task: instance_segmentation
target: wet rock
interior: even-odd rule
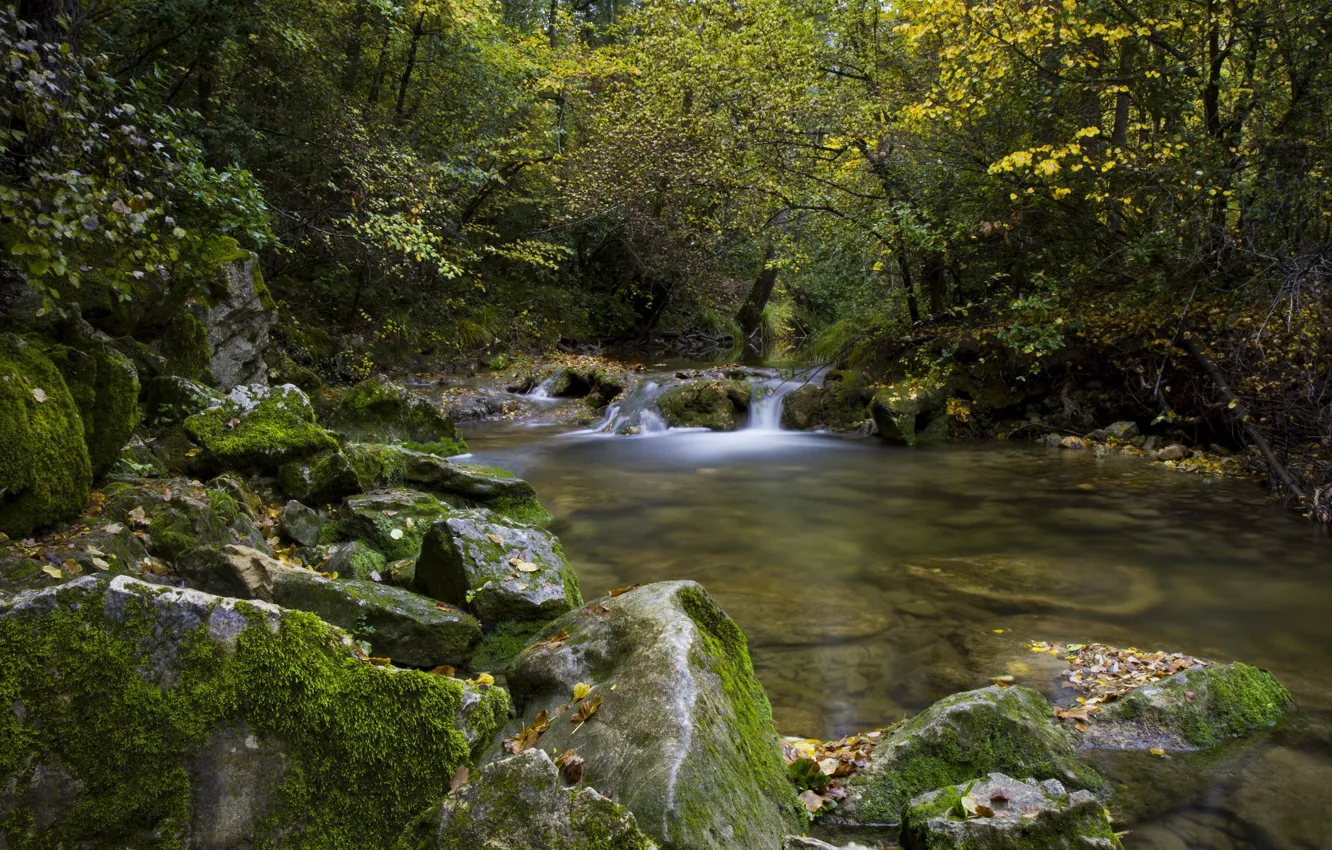
[[[1140,432],[1136,423],[1129,421],[1120,421],[1109,425],[1105,430],[1108,435],[1116,439],[1129,441],[1139,436]]]
[[[285,464],[338,448],[330,435],[315,423],[314,412],[306,395],[292,384],[277,387],[242,386],[234,389],[222,400],[205,410],[186,419],[184,425],[185,433],[203,449],[205,465],[218,470],[234,470],[273,475]]]
[[[462,733],[464,740],[474,756],[479,755],[481,750],[501,727],[510,720],[511,704],[507,691],[492,684],[464,682],[462,697],[455,715],[455,727]]]
[[[1227,808],[1261,845],[1282,850],[1332,847],[1332,823],[1326,816],[1327,789],[1332,789],[1332,763],[1325,757],[1280,746],[1264,752],[1246,767],[1242,784],[1227,801]]]
[[[1208,748],[1277,724],[1295,707],[1290,694],[1271,673],[1240,663],[1208,667],[1197,666],[1159,681],[1138,688],[1119,700],[1104,706],[1088,725],[1088,731],[1080,735],[1081,745],[1112,749],[1148,750],[1154,748],[1181,750]]]
[[[454,512],[434,496],[414,490],[393,489],[373,492],[345,499],[343,510],[343,533],[346,538],[361,540],[381,553],[391,562],[413,558],[419,554],[424,536],[437,519]]]
[[[557,369],[553,376],[553,381],[550,392],[556,398],[585,398],[594,409],[603,408],[620,395],[627,387],[629,378],[626,373],[608,368],[601,365],[589,365],[585,366],[568,366]]]
[[[751,385],[742,381],[707,380],[694,381],[669,389],[658,398],[657,404],[663,418],[669,427],[701,427],[716,431],[735,431],[747,423],[751,394]]]
[[[374,575],[384,570],[387,562],[386,557],[364,541],[354,540],[337,547],[323,567],[323,571],[335,574],[340,578],[362,580],[373,580]]]
[[[408,486],[434,495],[454,507],[464,508],[483,507],[528,524],[545,525],[553,519],[540,503],[533,486],[503,469],[450,462],[441,457],[391,445],[354,444],[346,450],[364,490],[395,486]]]
[[[291,498],[313,504],[329,504],[345,497],[373,488],[364,486],[348,458],[342,450],[332,449],[314,456],[285,464],[278,470],[278,480],[283,492]]]
[[[855,431],[866,418],[869,395],[856,383],[839,380],[835,381],[828,379],[822,387],[811,385],[802,386],[783,397],[781,423],[783,428],[791,430],[827,430],[837,432]]]
[[[1087,441],[1081,437],[1073,436],[1066,436],[1059,441],[1059,448],[1073,450],[1082,450],[1087,448]]]
[[[279,574],[289,569],[268,554],[253,548],[234,544],[216,549],[212,548],[193,551],[179,558],[174,567],[174,572],[188,587],[208,593],[242,599],[273,600],[273,586]]]
[[[1182,460],[1191,456],[1191,450],[1184,446],[1176,443],[1167,446],[1153,453],[1153,459],[1161,461],[1175,461]]]
[[[946,410],[949,388],[945,383],[910,379],[879,390],[873,397],[869,408],[881,437],[890,441],[913,445],[944,441],[948,435],[948,421]]]
[[[30,554],[23,547],[0,547],[0,593],[15,594],[24,591],[46,588],[80,575],[113,574],[138,574],[154,561],[132,528],[100,518],[87,518],[79,521],[56,539],[43,540],[41,549]]]
[[[471,850],[475,848],[565,850],[655,850],[656,845],[638,829],[634,816],[591,788],[565,788],[556,765],[544,750],[532,749],[485,766],[470,782],[448,795],[440,807],[414,826],[404,844],[430,850]]]
[[[1068,792],[1057,779],[1017,781],[1001,773],[989,773],[989,777],[926,793],[911,800],[905,813],[903,839],[905,850],[1020,850],[1037,847],[1053,850],[1117,850],[1121,847],[1103,805],[1087,790]]]
[[[544,634],[548,638],[568,632],[565,640],[534,644],[509,667],[508,679],[526,726],[543,710],[553,719],[538,743],[545,750],[575,749],[585,760],[583,778],[635,813],[641,828],[664,848],[707,850],[740,847],[779,847],[784,835],[800,832],[806,820],[786,773],[766,696],[752,673],[744,635],[696,582],[672,582],[651,585],[597,601],[554,622]],[[600,707],[582,724],[571,721],[577,708],[571,704],[574,686],[580,682],[594,686],[588,698]]]
[[[818,594],[811,594],[794,608],[791,593],[732,582],[709,582],[712,592],[723,598],[743,599],[743,609],[737,609],[736,617],[753,646],[795,646],[839,643],[870,638],[885,631],[898,622],[891,608],[873,588],[823,587]]]
[[[345,629],[371,645],[371,654],[389,658],[401,666],[430,667],[462,664],[481,635],[480,625],[475,618],[456,608],[444,605],[402,589],[378,583],[352,580],[330,580],[308,570],[291,570],[280,573],[273,588],[273,600],[280,605],[317,614],[322,620]]]
[[[455,769],[471,760],[465,736],[455,726],[465,687],[451,678],[374,667],[356,656],[347,635],[310,615],[259,602],[235,600],[118,577],[83,577],[58,587],[19,595],[0,606],[0,645],[24,647],[0,666],[0,688],[22,711],[4,713],[6,758],[0,768],[0,818],[39,829],[29,842],[39,846],[149,847],[154,846],[290,846],[319,847],[389,847],[411,819],[444,797]],[[500,689],[492,689],[496,721],[507,703]],[[66,803],[42,807],[36,797]],[[41,764],[51,769],[46,778],[33,769]]]
[[[453,420],[437,405],[381,375],[366,380],[348,390],[335,400],[320,399],[320,419],[348,439],[368,443],[398,443],[408,448],[445,457],[465,453],[466,445]]]
[[[1000,556],[981,556],[970,558],[936,558],[919,561],[906,565],[906,574],[910,581],[936,586],[952,595],[962,594],[978,602],[1012,608],[1043,610],[1073,610],[1105,615],[1129,615],[1142,613],[1160,604],[1164,597],[1155,577],[1148,571],[1126,565],[1108,565]]]
[[[276,322],[276,310],[258,268],[256,255],[237,246],[233,240],[219,258],[220,272],[211,303],[201,311],[200,319],[206,331],[209,351],[209,366],[215,386],[225,392],[242,385],[265,385],[269,376],[263,354],[268,345],[269,335]]]
[[[100,479],[116,464],[139,419],[138,401],[140,390],[137,372],[131,361],[111,345],[108,338],[81,322],[75,322],[66,344],[49,346],[47,353],[63,375],[81,415],[85,442],[89,453],[94,479]]]
[[[425,595],[472,610],[488,627],[502,621],[527,620],[549,621],[583,604],[576,574],[565,559],[557,538],[543,530],[517,523],[483,510],[463,512],[436,521],[426,536],[415,573],[415,588]]]
[[[1056,779],[1075,789],[1100,790],[1104,786],[1099,776],[1078,757],[1068,736],[1055,724],[1049,704],[1038,693],[1022,687],[991,687],[949,696],[899,728],[874,749],[871,764],[845,781],[847,796],[836,812],[837,818],[860,823],[897,823],[907,801],[922,793],[997,772],[1041,779]]]
[[[281,524],[283,532],[289,539],[303,546],[314,546],[319,542],[323,521],[317,512],[295,500],[291,500],[284,506],[281,516]]]

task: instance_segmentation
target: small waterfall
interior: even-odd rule
[[[555,382],[555,376],[547,378],[526,394],[530,399],[537,400],[554,400],[551,391]]]
[[[656,401],[666,388],[654,381],[646,380],[628,390],[622,400],[609,406],[602,421],[595,430],[607,433],[622,434],[663,432],[667,430],[667,425],[656,407]]]
[[[783,397],[803,385],[802,381],[794,379],[771,378],[769,379],[756,379],[751,382],[751,400],[747,430],[779,431],[783,406]]]

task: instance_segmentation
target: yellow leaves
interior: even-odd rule
[[[575,700],[581,700],[585,698],[591,690],[591,686],[585,683],[580,682],[575,685],[573,689],[573,696]]]
[[[1165,749],[1160,747],[1150,748],[1149,752],[1152,756],[1161,757],[1165,757],[1166,753]]]
[[[44,565],[40,569],[49,576],[57,580],[64,580],[64,572],[58,567],[48,565]]]
[[[571,718],[571,722],[577,724],[578,728],[596,714],[603,702],[603,698],[598,694],[586,699],[579,703],[577,708]]]
[[[479,673],[474,679],[468,680],[468,684],[475,685],[495,685],[495,680],[491,674],[485,673]]]
[[[535,747],[540,737],[550,727],[550,717],[548,712],[544,710],[537,714],[531,723],[513,737],[505,740],[504,745],[505,750],[515,755]]]
[[[525,573],[529,573],[538,572],[541,568],[539,565],[516,558],[509,558],[509,564],[514,567],[520,572]]]

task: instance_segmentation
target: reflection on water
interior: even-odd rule
[[[1321,815],[1298,814],[1310,782],[1332,793],[1328,716],[1332,714],[1332,617],[1332,543],[1309,525],[1269,504],[1252,484],[1168,473],[1136,460],[999,444],[908,450],[870,440],[755,430],[726,434],[672,432],[633,438],[563,434],[556,428],[493,423],[470,426],[468,436],[477,460],[506,467],[535,484],[590,597],[630,584],[689,577],[703,583],[749,635],[751,653],[782,733],[825,737],[886,724],[958,690],[984,686],[995,676],[1010,675],[1066,702],[1070,695],[1053,689],[1051,663],[1022,649],[1023,640],[1098,641],[1250,662],[1273,670],[1291,687],[1307,716],[1278,747],[1253,750],[1237,784],[1172,813],[1150,808],[1152,820],[1127,841],[1135,847],[1332,847],[1332,834]]]

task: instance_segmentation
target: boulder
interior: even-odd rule
[[[869,409],[880,436],[887,440],[912,446],[925,443],[940,442],[947,439],[948,433],[947,403],[949,392],[947,384],[926,379],[908,379],[879,390],[872,398]]]
[[[266,385],[268,377],[268,369],[263,356],[276,320],[276,309],[261,276],[256,255],[239,247],[234,240],[226,239],[215,259],[219,264],[219,273],[209,305],[203,309],[200,318],[205,329],[210,352],[209,364],[214,384],[225,393],[241,385]]]
[[[782,400],[781,424],[783,428],[802,431],[823,430],[838,432],[852,431],[859,427],[866,417],[869,396],[857,386],[839,380],[826,382],[824,386],[804,385],[785,395]]]
[[[220,402],[185,420],[184,429],[188,436],[202,447],[208,465],[223,470],[237,470],[261,474],[275,474],[284,464],[338,448],[331,436],[315,423],[314,412],[306,395],[294,385],[284,385],[277,387],[242,386],[234,389]]]
[[[767,699],[752,671],[744,635],[698,584],[686,581],[654,584],[598,600],[557,620],[509,667],[508,680],[522,713],[517,725],[527,727],[544,711],[550,724],[536,743],[539,748],[560,753],[573,748],[584,761],[582,778],[635,813],[641,829],[665,848],[701,850],[742,847],[779,848],[784,835],[801,832],[807,820],[787,775]],[[592,687],[585,699],[573,705],[574,687],[581,683]]]
[[[85,442],[88,450],[94,478],[102,478],[119,460],[122,449],[129,441],[139,417],[138,401],[140,389],[137,372],[130,360],[109,344],[105,337],[98,334],[89,327],[81,327],[73,341],[67,345],[52,346],[48,352],[53,362],[63,375],[81,415]]]
[[[1191,456],[1192,451],[1183,445],[1175,443],[1154,452],[1152,456],[1154,460],[1163,461],[1177,461],[1185,459]]]
[[[368,444],[352,444],[345,449],[363,490],[406,486],[438,496],[443,501],[458,508],[486,508],[521,522],[543,526],[554,520],[539,501],[533,486],[503,469],[450,462],[444,458],[394,445]]]
[[[1120,421],[1111,424],[1104,430],[1108,436],[1119,440],[1130,441],[1139,436],[1140,431],[1136,423],[1131,421]]]
[[[16,538],[26,537],[43,526],[78,515],[83,509],[91,492],[92,467],[84,436],[84,427],[79,409],[58,368],[34,345],[15,335],[0,335],[0,532]]]
[[[449,794],[440,806],[415,824],[402,845],[431,850],[578,850],[656,850],[656,845],[638,829],[634,815],[591,788],[565,788],[559,769],[544,750],[532,749],[485,766],[470,782]]]
[[[434,496],[414,490],[393,489],[373,492],[348,498],[344,502],[342,512],[342,533],[346,538],[360,540],[380,552],[390,561],[414,558],[420,553],[423,539],[436,520],[452,513],[451,509]]]
[[[923,794],[911,800],[905,813],[902,843],[905,850],[1021,850],[1038,847],[1044,850],[1120,850],[1121,845],[1112,828],[1106,809],[1092,793],[1081,789],[1069,793],[1057,779],[1019,781],[997,772],[980,779]]]
[[[349,459],[342,450],[332,449],[309,458],[293,461],[282,466],[278,471],[278,481],[284,492],[293,499],[314,504],[328,504],[372,488],[363,486]]]
[[[584,398],[593,409],[604,408],[627,388],[629,377],[624,372],[610,369],[600,364],[566,366],[558,368],[551,377],[553,378],[550,390],[551,395],[558,398]]]
[[[735,431],[747,423],[752,389],[747,382],[730,380],[702,380],[689,382],[670,389],[660,395],[657,404],[663,418],[669,427],[701,427],[716,431]]]
[[[1088,731],[1080,734],[1081,745],[1106,749],[1147,750],[1157,748],[1168,750],[1206,749],[1280,723],[1295,706],[1290,694],[1271,673],[1240,663],[1208,667],[1196,666],[1162,680],[1138,688],[1113,703],[1109,703],[1086,724]]]
[[[162,847],[388,847],[417,813],[444,798],[455,770],[471,760],[466,738],[456,725],[465,689],[461,682],[440,676],[378,667],[363,661],[345,634],[308,613],[117,578],[80,578],[58,587],[19,595],[0,606],[0,643],[7,661],[0,668],[0,692],[17,710],[0,712],[0,821],[8,846]],[[487,691],[497,710],[472,713],[478,719],[503,717],[507,697],[497,688]]]
[[[566,562],[558,539],[544,530],[514,522],[481,509],[456,514],[437,520],[427,533],[415,573],[415,586],[419,593],[471,610],[489,627],[503,621],[530,620],[549,621],[583,604],[576,573]]]
[[[940,701],[893,732],[874,748],[870,764],[844,781],[848,795],[836,811],[837,818],[860,823],[898,823],[907,802],[922,793],[952,785],[994,772],[1040,779],[1056,779],[1075,789],[1101,791],[1104,785],[1097,773],[1079,759],[1068,736],[1055,724],[1049,704],[1038,693],[1023,687],[991,687],[953,695]]]
[[[302,546],[311,547],[319,542],[322,530],[323,521],[318,512],[295,500],[291,500],[284,507],[281,514],[281,525],[284,535],[290,540]]]
[[[385,569],[387,558],[364,541],[354,540],[337,546],[323,567],[324,571],[335,574],[342,578],[362,580],[373,580],[376,574]]]
[[[330,580],[308,570],[287,570],[279,574],[273,588],[273,600],[281,606],[317,614],[324,621],[343,628],[370,645],[370,654],[389,658],[401,666],[432,667],[443,665],[461,665],[468,658],[471,646],[482,637],[480,625],[475,618],[456,608],[444,605],[402,589],[378,583],[353,580]]]
[[[273,601],[273,587],[279,575],[289,569],[267,553],[251,547],[232,544],[223,547],[197,550],[179,558],[174,567],[174,572],[187,586],[205,592],[234,598]]]
[[[146,417],[149,422],[160,425],[170,425],[182,422],[189,417],[222,403],[224,396],[204,384],[179,376],[163,376],[149,379],[143,386],[142,394]]]
[[[467,447],[456,425],[440,406],[380,375],[359,383],[334,400],[320,398],[320,417],[326,424],[350,440],[375,443],[399,443],[408,448],[445,457],[466,453]]]
[[[42,540],[40,549],[30,549],[21,545],[0,547],[0,591],[12,594],[49,587],[81,575],[95,575],[99,573],[144,575],[155,569],[165,572],[165,566],[151,557],[133,529],[123,524],[108,522],[104,517],[79,519],[65,532]]]
[[[1087,448],[1088,444],[1084,438],[1075,436],[1065,436],[1059,442],[1058,447],[1062,449],[1073,450],[1083,450]]]
[[[210,489],[184,478],[146,481],[118,482],[102,489],[106,500],[102,516],[108,521],[145,531],[145,545],[151,554],[180,566],[191,557],[208,550],[217,551],[231,544],[246,546],[270,553],[265,538],[242,502],[225,489]]]

